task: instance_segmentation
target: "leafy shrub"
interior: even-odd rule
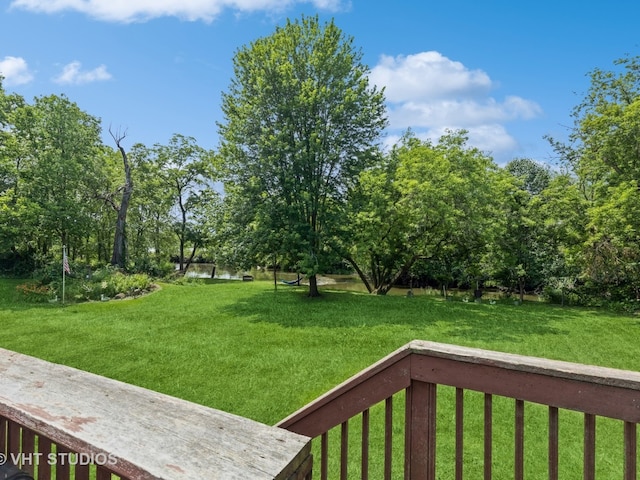
[[[16,286],[17,291],[24,301],[34,303],[44,303],[53,298],[53,291],[50,286],[32,282],[28,283],[22,284]]]
[[[151,277],[145,274],[126,274],[115,267],[105,266],[87,274],[66,277],[66,299],[72,301],[104,300],[118,296],[137,296],[149,291],[153,288],[153,281]],[[62,289],[62,283],[61,278],[50,283],[51,288],[61,295]]]
[[[134,273],[143,273],[156,278],[165,278],[171,275],[175,269],[175,267],[173,263],[167,261],[163,262],[159,262],[149,257],[145,257],[136,261],[131,270]]]

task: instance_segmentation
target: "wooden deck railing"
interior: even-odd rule
[[[250,420],[113,380],[12,352],[0,348],[0,463],[12,462],[39,480],[90,480],[109,480],[116,478],[123,480],[263,479],[302,480],[311,478],[310,439],[278,428],[264,425]]]
[[[594,479],[596,472],[596,417],[607,417],[620,421],[619,478],[636,479],[638,458],[636,425],[640,420],[640,373],[570,363],[420,341],[414,341],[363,371],[279,423],[280,427],[319,440],[319,460],[314,461],[321,480],[329,478],[334,471],[337,478],[370,478],[370,463],[382,456],[377,478],[436,479],[436,471],[445,471],[438,478],[508,478],[496,472],[501,461],[509,463],[509,478],[524,479],[528,449],[535,450],[534,461],[541,451],[543,471],[537,470],[527,478],[575,478]],[[566,443],[560,432],[567,432],[567,436],[579,436],[579,465],[563,468],[563,458],[575,457],[576,451],[566,452],[559,448]],[[541,447],[528,440],[525,446],[525,411],[530,412],[530,404],[539,404],[531,416],[546,417],[534,427],[545,432],[527,430],[527,434],[545,444]],[[508,427],[511,446],[497,451],[495,429],[504,427],[505,417],[509,416]],[[370,453],[370,439],[378,431],[381,454]],[[475,414],[471,419],[465,401],[472,395],[476,396]],[[397,426],[397,403],[404,403],[403,425]],[[395,455],[398,429],[404,438],[401,455]],[[359,444],[354,448],[350,443],[350,433],[356,429]],[[339,439],[339,446],[331,450],[329,438]],[[571,411],[565,423],[558,420],[565,410]],[[449,439],[438,438],[435,432],[448,431]],[[475,427],[481,438],[472,436],[466,429]],[[382,425],[370,425],[374,412]],[[576,434],[576,415],[584,417]],[[446,389],[450,390],[444,401],[438,402]],[[601,443],[613,443],[610,433]],[[507,407],[503,397],[507,397],[513,406]],[[339,458],[332,464],[331,451]],[[357,456],[357,466],[349,461]],[[398,396],[404,396],[404,402],[397,402]],[[573,451],[576,439],[570,439]],[[466,477],[473,466],[475,473]],[[448,459],[453,465],[442,465]],[[602,478],[614,478],[605,473]]]

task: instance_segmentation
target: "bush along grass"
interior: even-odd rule
[[[16,290],[21,300],[30,303],[44,303],[54,298],[54,290],[48,285],[39,284],[35,282],[26,282],[28,283],[23,283],[16,286]]]
[[[143,273],[127,274],[113,267],[105,267],[92,272],[88,270],[81,273],[73,273],[65,277],[65,301],[72,302],[95,301],[106,301],[112,299],[122,299],[130,297],[136,297],[152,291],[155,287],[153,280],[149,275]],[[16,286],[19,298],[30,303],[53,303],[62,299],[63,289],[62,277],[52,280],[48,275],[41,279],[23,283]],[[75,272],[82,272],[78,268]]]

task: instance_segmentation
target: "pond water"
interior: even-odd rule
[[[366,288],[358,276],[354,275],[318,275],[318,283],[320,287],[360,292],[367,292]],[[273,281],[274,275],[273,270],[261,269],[255,269],[240,271],[221,266],[216,266],[214,279],[237,280],[242,280],[243,275],[250,275],[256,280]],[[194,263],[188,268],[187,277],[200,278],[210,278],[215,265],[207,263]],[[441,290],[430,288],[411,288],[412,295],[419,295],[442,296]],[[291,281],[297,279],[297,274],[292,272],[279,272],[275,273],[279,286],[286,287],[281,281]],[[473,292],[451,289],[448,293],[455,296],[459,299],[467,297],[473,302]],[[395,287],[390,290],[389,295],[401,295],[406,296],[411,289],[404,287]],[[484,291],[482,299],[487,301],[500,298],[499,292]],[[529,301],[539,301],[538,297],[534,295],[528,295],[524,298]],[[307,284],[306,279],[302,278],[301,284]]]
[[[204,263],[193,263],[187,272],[187,277],[200,278],[211,278],[215,267],[215,279],[237,280],[241,280],[244,275],[250,275],[256,280],[260,280],[273,281],[275,273],[271,270],[257,268],[241,271],[222,266],[216,266],[212,264]],[[364,286],[357,275],[323,275],[318,277],[318,281],[319,285],[328,285],[345,286],[350,285],[357,288],[359,285],[364,290]],[[276,276],[278,282],[296,280],[299,276],[293,272],[283,272],[277,271]],[[305,284],[305,278],[302,276],[302,283]]]

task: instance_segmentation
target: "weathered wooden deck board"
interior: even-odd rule
[[[310,441],[308,437],[131,385],[6,350],[0,348],[0,415],[13,420],[75,451],[90,454],[109,462],[106,466],[115,473],[134,479],[170,479],[174,480],[199,478],[228,480],[239,479],[286,479],[310,456]]]

